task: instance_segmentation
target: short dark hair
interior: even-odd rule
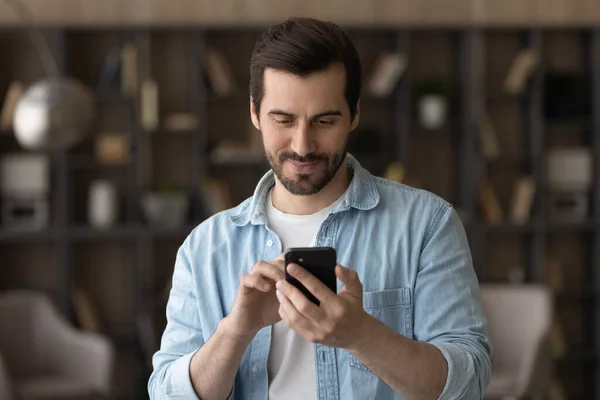
[[[344,64],[346,78],[345,89],[345,97],[349,107],[351,120],[355,117],[362,84],[362,69],[358,54],[348,35],[338,26],[331,22],[325,22],[310,18],[290,18],[285,21],[275,25],[261,35],[257,41],[251,57],[250,68],[250,82],[249,89],[255,109],[259,115],[264,88],[263,84],[264,72],[267,67],[291,73],[302,77],[325,70],[334,63],[340,62]]]

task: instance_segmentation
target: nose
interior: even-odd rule
[[[316,145],[313,134],[310,128],[310,124],[305,124],[303,123],[298,125],[297,129],[294,131],[291,143],[291,149],[297,154],[302,157],[303,157],[315,151],[316,149]]]

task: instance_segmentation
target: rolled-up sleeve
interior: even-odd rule
[[[175,399],[198,399],[193,387],[190,376],[190,365],[193,355],[204,343],[198,311],[189,254],[186,244],[185,242],[178,250],[173,276],[172,287],[166,309],[167,325],[162,337],[160,350],[153,356],[153,371],[149,379],[148,386],[149,396],[152,400]]]
[[[414,335],[416,340],[429,343],[437,347],[447,361],[448,369],[447,381],[439,400],[476,399],[483,399],[484,392],[490,378],[492,348],[487,332],[487,323],[482,307],[478,281],[473,266],[467,238],[463,226],[454,209],[447,204],[439,209],[423,242],[418,275],[415,283],[414,304]]]

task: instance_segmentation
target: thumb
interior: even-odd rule
[[[359,278],[357,272],[351,269],[344,267],[340,265],[337,265],[335,271],[336,275],[344,284],[341,292],[347,292],[353,295],[362,295],[363,288]]]

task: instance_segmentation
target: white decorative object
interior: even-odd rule
[[[49,158],[42,155],[9,154],[2,157],[0,161],[0,173],[1,219],[3,228],[14,230],[41,230],[47,227],[49,218],[48,211],[48,195],[50,188]]]
[[[188,209],[188,197],[183,193],[170,193],[148,192],[142,198],[142,205],[147,222],[152,225],[167,227],[172,228],[182,226],[185,222]]]
[[[567,148],[555,148],[548,151],[548,183],[551,191],[570,192],[588,191],[591,187],[593,178],[593,156],[591,150],[585,147],[571,147]]]
[[[48,194],[50,189],[50,165],[48,157],[44,155],[24,154],[15,154],[3,155],[0,161],[0,192],[4,195],[15,195],[44,196]]]
[[[115,225],[118,218],[118,203],[117,190],[113,182],[103,180],[99,180],[92,183],[89,190],[88,215],[90,225],[95,228],[100,229],[106,229]]]
[[[447,112],[447,101],[445,97],[438,95],[424,95],[419,100],[419,110],[421,125],[427,129],[439,129],[445,124]]]
[[[589,207],[588,195],[584,192],[556,192],[549,195],[550,215],[554,221],[574,222],[579,222],[583,221],[587,218]]]
[[[36,83],[25,92],[18,102],[15,112],[13,125],[18,142],[25,150],[48,151],[68,148],[76,144],[84,138],[88,131],[94,117],[95,109],[93,96],[83,85],[71,79],[62,77],[54,77]]]

